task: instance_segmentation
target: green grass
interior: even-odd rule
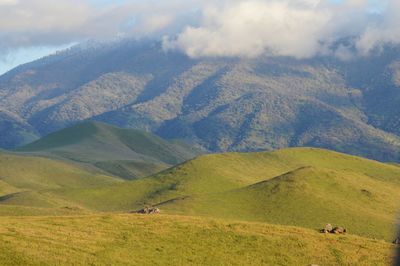
[[[23,206],[19,205],[10,205],[4,204],[6,205],[0,204],[0,215],[2,220],[6,216],[18,217],[27,216],[72,216],[79,215],[94,214],[91,211],[81,208],[78,206],[74,206],[70,204],[54,208],[42,207]]]
[[[46,156],[52,158],[65,159],[83,163],[90,163],[111,174],[127,179],[139,178],[153,174],[172,166],[192,158],[200,153],[200,152],[187,145],[177,142],[171,142],[164,140],[157,136],[140,130],[123,129],[96,122],[86,122],[67,128],[49,135],[35,142],[19,148],[16,151],[32,154]]]
[[[148,216],[128,215],[105,215],[96,216],[19,218],[5,217],[0,220],[0,265],[7,265],[297,265],[388,265],[393,261],[394,246],[386,242],[348,235],[342,236],[320,234],[314,231],[295,227],[278,226],[265,224],[165,215]]]
[[[166,213],[196,215],[298,226],[316,229],[327,223],[344,226],[355,234],[393,241],[395,220],[400,200],[400,169],[396,166],[320,149],[306,148],[298,148],[271,152],[242,154],[238,153],[211,155],[203,156],[151,177],[124,183],[93,189],[75,189],[62,191],[58,196],[71,200],[92,210],[109,211],[127,211],[139,208],[146,204],[159,205]]]
[[[323,171],[315,168],[302,168],[276,178],[243,188],[221,193],[192,196],[163,204],[159,207],[168,212],[246,220],[260,221],[277,224],[293,225],[316,229],[322,228],[325,223],[346,226],[350,233],[392,241],[395,234],[395,219],[398,210],[399,188],[387,183],[383,183],[361,175],[355,175],[349,176],[345,174],[328,170]]]
[[[226,219],[263,222],[304,227],[315,230],[327,223],[344,226],[353,234],[392,241],[395,234],[395,225],[400,199],[400,167],[325,150],[310,148],[296,148],[273,152],[251,153],[233,153],[202,156],[150,177],[130,181],[126,181],[97,173],[73,164],[40,158],[5,154],[0,155],[0,191],[5,191],[0,196],[0,214],[9,215],[23,215],[23,207],[33,207],[29,215],[48,213],[68,213],[75,214],[93,212],[125,212],[141,208],[145,205],[158,205],[166,214],[173,214],[214,217]],[[15,212],[11,211],[13,206],[18,207]]]
[[[157,163],[149,161],[150,162],[142,161],[125,160],[121,160],[115,161],[111,160],[109,161],[102,161],[94,163],[94,166],[107,172],[122,178],[126,180],[131,180],[136,179],[147,176],[153,173],[157,173],[172,166],[164,163],[159,162]]]
[[[76,163],[10,153],[0,153],[0,265],[124,265],[128,264],[153,265],[334,265],[387,265],[392,261],[394,247],[389,243],[395,236],[395,222],[400,200],[400,168],[395,165],[381,163],[325,150],[310,148],[297,148],[271,152],[204,155],[149,177],[129,181],[105,175],[94,169]],[[152,216],[129,215],[120,213],[140,208],[147,204],[158,205],[163,214]],[[328,235],[317,233],[327,222],[346,227],[350,233],[344,236]],[[122,172],[125,167],[131,167],[129,163],[118,161]]]
[[[120,179],[100,174],[98,172],[86,170],[80,166],[65,162],[36,157],[5,153],[0,153],[0,180],[19,190],[45,190],[65,188],[79,188],[101,186],[114,184],[122,182]]]
[[[120,183],[124,182],[121,179],[105,175],[71,163],[43,158],[6,153],[0,153],[0,215],[32,215],[53,214],[82,213],[84,208],[68,200],[63,199],[52,193],[53,191],[80,188],[96,188]]]

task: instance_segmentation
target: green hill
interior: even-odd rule
[[[48,214],[96,212],[100,211],[125,212],[141,208],[145,205],[158,205],[166,214],[205,216],[246,221],[254,221],[305,227],[316,230],[327,223],[344,226],[353,234],[392,241],[395,234],[395,220],[400,200],[400,167],[326,150],[311,148],[296,148],[271,152],[249,153],[236,153],[204,155],[149,177],[128,181],[104,175],[92,168],[87,168],[71,162],[11,154],[0,154],[0,215]]]
[[[298,148],[271,152],[204,155],[149,177],[129,181],[103,174],[94,168],[85,166],[81,163],[10,153],[0,153],[0,250],[0,265],[28,265],[102,265],[106,264],[127,265],[202,265],[206,264],[235,265],[387,265],[394,259],[394,245],[387,243],[395,237],[395,224],[400,196],[400,168],[395,165],[387,164],[325,150],[310,148]],[[118,214],[140,208],[148,204],[157,205],[163,214],[149,216]],[[327,224],[345,226],[349,233],[341,236],[320,233],[316,230]]]
[[[33,143],[27,145],[18,149],[19,152],[24,152],[71,160],[83,163],[89,163],[111,174],[127,179],[132,179],[145,176],[156,173],[162,170],[192,158],[200,153],[199,151],[179,142],[168,142],[152,134],[137,130],[122,129],[96,122],[86,122],[49,135]]]
[[[257,223],[252,223],[167,215],[149,216],[127,215],[99,215],[97,216],[65,217],[15,218],[8,217],[0,219],[0,265],[9,265],[297,265],[390,265],[394,255],[394,246],[386,242],[347,235],[348,236],[325,235],[306,229]]]
[[[363,175],[347,175],[342,172],[337,172],[330,170],[322,170],[311,168],[302,168],[267,181],[262,182],[243,188],[218,194],[194,196],[162,204],[162,209],[179,213],[246,220],[262,221],[277,224],[293,225],[317,229],[328,223],[346,226],[351,233],[371,237],[384,238],[392,241],[395,234],[395,218],[398,210],[399,186],[394,187],[391,183],[384,184],[380,181],[374,180]]]
[[[74,189],[63,192],[61,196],[94,210],[111,211],[126,211],[141,207],[146,204],[159,205],[163,211],[173,214],[198,215],[234,219],[258,221],[306,227],[316,229],[327,223],[346,226],[353,233],[366,236],[393,240],[395,220],[400,200],[400,169],[396,166],[320,149],[308,148],[297,148],[271,152],[242,154],[238,153],[211,155],[203,156],[148,178],[95,189]]]
[[[49,194],[49,191],[89,188],[108,186],[123,182],[121,179],[105,175],[95,171],[70,163],[38,157],[26,156],[9,153],[0,152],[0,215],[9,215],[56,214],[60,214],[80,212],[84,209],[79,206],[61,198],[53,194]]]
[[[120,179],[104,175],[99,174],[93,171],[90,171],[74,164],[44,158],[28,156],[23,156],[10,153],[0,153],[0,176],[2,181],[16,188],[23,189],[29,189],[37,191],[65,188],[73,188],[92,187],[108,185],[117,183],[121,183]]]

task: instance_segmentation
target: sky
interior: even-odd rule
[[[345,60],[358,56],[366,56],[386,44],[400,44],[400,16],[396,15],[400,7],[400,0],[112,0],[0,0],[0,74],[18,65],[44,56],[78,43],[93,39],[103,41],[125,38],[154,38],[162,40],[165,51],[178,50],[192,57],[256,57],[264,54],[276,56],[289,56],[297,58],[308,58],[318,55],[333,55]],[[344,39],[351,40],[345,45],[339,41]]]

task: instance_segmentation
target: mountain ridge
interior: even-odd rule
[[[167,139],[182,139],[212,152],[272,150],[296,146],[312,146],[326,148],[383,161],[400,161],[400,133],[396,126],[400,113],[396,112],[400,97],[399,83],[397,78],[400,67],[399,48],[385,49],[380,53],[346,62],[328,57],[322,57],[305,60],[277,57],[261,57],[254,59],[233,59],[219,58],[191,59],[183,54],[163,51],[159,42],[147,41],[128,41],[89,48],[78,48],[43,59],[16,69],[0,77],[0,117],[14,128],[0,126],[0,132],[11,132],[0,145],[6,148],[18,146],[36,138],[85,120],[96,120],[122,127],[147,130]],[[18,137],[25,130],[30,137]]]

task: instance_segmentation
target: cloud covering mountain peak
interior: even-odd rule
[[[219,7],[209,6],[203,9],[202,21],[199,26],[188,26],[174,38],[164,37],[164,48],[169,49],[178,49],[193,57],[227,56],[254,57],[263,54],[278,56],[290,56],[298,58],[307,58],[319,55],[334,54],[344,59],[355,54],[349,51],[356,50],[357,54],[366,55],[375,48],[388,43],[398,44],[400,40],[400,20],[394,11],[400,9],[400,4],[396,1],[382,1],[378,4],[364,0],[350,0],[334,3],[329,1],[311,0],[256,0],[244,1],[238,0],[220,5]],[[340,43],[340,41],[347,38],[353,41],[346,44]]]
[[[164,48],[180,50],[192,57],[213,57],[217,56],[232,57],[255,57],[263,54],[307,58],[317,55],[333,54],[345,59],[355,55],[368,55],[370,51],[385,44],[400,44],[400,18],[395,12],[400,9],[400,2],[396,0],[218,0],[155,0],[143,1],[133,0],[111,1],[106,5],[100,5],[100,0],[0,0],[0,50],[3,57],[11,51],[27,47],[54,46],[79,42],[89,39],[104,40],[123,37],[132,38],[150,37],[159,38],[164,37]],[[341,43],[342,39],[348,39],[352,42]]]

